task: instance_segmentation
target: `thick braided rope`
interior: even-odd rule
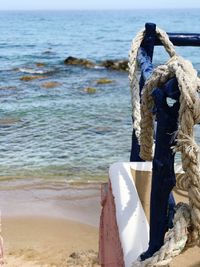
[[[200,122],[200,100],[197,92],[198,88],[197,80],[198,82],[197,72],[193,68],[191,63],[180,58],[180,59],[177,63],[172,65],[172,71],[176,72],[176,76],[179,85],[179,89],[181,93],[180,98],[179,123],[180,127],[178,133],[178,139],[177,143],[176,150],[177,151],[181,152],[182,158],[182,167],[185,174],[185,180],[189,180],[188,186],[188,190],[189,202],[191,208],[191,212],[192,224],[194,228],[192,239],[198,243],[200,238],[200,169],[199,152],[199,148],[194,139],[193,129],[194,125]]]
[[[198,244],[200,237],[200,177],[199,154],[199,148],[194,140],[193,133],[193,126],[199,122],[200,110],[200,102],[197,90],[197,81],[198,79],[197,74],[190,63],[176,56],[167,63],[164,72],[160,76],[160,69],[158,68],[147,83],[144,88],[142,103],[142,108],[146,114],[151,113],[151,109],[153,105],[153,99],[150,95],[154,87],[161,87],[171,77],[176,76],[179,86],[180,94],[179,126],[177,145],[175,150],[181,152],[182,158],[182,166],[184,173],[182,176],[182,181],[184,181],[183,187],[188,189],[189,202],[191,210],[191,223],[193,230],[189,234],[187,242],[190,245]],[[143,125],[143,119],[141,122],[141,148],[145,143],[149,143],[153,136],[146,135],[144,131],[147,126],[145,121],[145,128]],[[145,158],[150,158],[152,155],[152,149],[148,145],[148,150],[141,149],[141,151],[146,154]],[[152,117],[148,125],[152,125]],[[145,142],[142,141],[145,137]],[[163,253],[162,250],[158,253]],[[151,103],[151,107],[149,103]]]
[[[181,176],[181,181],[182,189],[188,190],[190,213],[191,220],[183,221],[184,213],[181,208],[178,216],[176,212],[175,218],[174,227],[170,232],[174,233],[174,236],[177,236],[177,230],[183,225],[181,229],[185,229],[185,234],[188,227],[190,226],[190,232],[186,234],[187,238],[179,239],[175,239],[172,234],[165,235],[172,238],[165,239],[165,243],[163,247],[150,258],[145,261],[133,263],[133,266],[145,267],[162,266],[170,262],[172,258],[180,253],[182,249],[176,250],[177,243],[178,241],[185,239],[183,249],[187,242],[187,246],[196,244],[199,245],[200,235],[200,177],[199,148],[197,144],[195,143],[193,133],[193,126],[199,122],[200,122],[200,102],[198,94],[200,81],[191,63],[172,53],[172,58],[168,61],[166,65],[160,66],[154,71],[150,79],[146,83],[143,89],[141,112],[142,115],[140,140],[141,144],[141,149],[140,156],[144,159],[149,161],[152,157],[153,131],[153,118],[151,112],[154,103],[151,95],[153,88],[157,87],[161,88],[169,79],[175,76],[178,82],[181,95],[180,96],[179,124],[177,145],[176,145],[175,150],[181,152],[182,158],[182,165],[184,173]]]
[[[144,261],[137,261],[132,264],[132,267],[148,267],[163,266],[167,266],[172,260],[172,258],[180,254],[184,248],[186,244],[188,238],[187,237],[188,233],[187,229],[190,223],[190,208],[187,204],[181,203],[177,206],[177,211],[174,218],[174,226],[166,235],[165,239],[164,244],[158,252],[154,253],[154,255],[150,258],[149,258]]]
[[[140,144],[141,142],[140,153],[140,157],[141,157],[145,160],[152,160],[153,154],[152,156],[153,134],[153,117],[152,110],[154,105],[154,101],[152,96],[152,92],[153,88],[160,87],[165,84],[168,80],[174,76],[174,73],[170,73],[168,69],[168,66],[169,62],[174,61],[177,57],[178,56],[174,56],[174,57],[170,59],[166,65],[162,65],[156,68],[153,73],[151,77],[146,83],[143,89],[142,93],[141,114],[142,116],[141,127]]]
[[[145,30],[141,30],[136,36],[133,40],[132,42],[131,49],[129,55],[129,76],[131,93],[132,105],[132,109],[133,127],[135,131],[136,136],[139,142],[140,140],[140,123],[141,119],[140,104],[139,82],[138,73],[137,56],[138,50],[144,38],[145,32]],[[159,38],[163,44],[170,57],[173,57],[176,53],[174,48],[173,45],[169,39],[167,34],[162,30],[158,28],[156,28],[156,32]]]
[[[189,179],[186,179],[185,175],[182,173],[180,173],[176,175],[176,188],[181,190],[184,191],[188,191],[189,185]]]
[[[141,118],[140,111],[140,102],[139,85],[138,70],[137,59],[137,55],[139,47],[140,47],[145,34],[145,30],[141,30],[136,36],[132,42],[131,49],[129,55],[129,75],[131,94],[132,110],[133,126],[134,130],[135,128],[135,133],[138,139],[139,139],[140,133],[140,122]]]
[[[172,77],[176,76],[179,84],[179,88],[181,93],[180,102],[181,103],[179,113],[181,115],[188,105],[188,110],[193,112],[186,112],[184,118],[191,122],[194,121],[193,125],[188,124],[190,128],[192,140],[193,140],[192,130],[194,125],[200,121],[200,112],[199,105],[198,88],[200,83],[200,79],[197,77],[197,73],[190,62],[178,56],[174,55],[167,63],[156,68],[153,73],[150,79],[146,83],[143,89],[142,101],[141,108],[142,119],[141,126],[141,131],[140,140],[141,144],[140,155],[144,160],[152,160],[153,129],[153,116],[151,111],[153,107],[154,103],[152,93],[153,88],[160,87],[160,88]],[[184,128],[184,132],[187,136],[188,134],[183,122],[182,127]]]
[[[153,88],[158,87],[162,88],[162,85],[171,77],[176,76],[179,86],[180,94],[179,126],[177,144],[174,150],[181,152],[182,158],[182,166],[184,173],[179,176],[179,188],[188,190],[191,220],[187,225],[193,230],[188,233],[187,242],[187,246],[199,245],[200,235],[200,173],[199,148],[197,144],[195,143],[193,133],[193,126],[200,121],[200,100],[197,92],[198,88],[198,79],[196,71],[193,68],[190,62],[186,61],[180,57],[176,56],[167,63],[163,73],[160,73],[160,68],[156,69],[152,76],[147,82],[143,89],[142,104],[142,114],[150,113],[154,103],[151,94]],[[166,260],[169,260],[168,263],[172,260],[172,256],[179,255],[171,251],[170,257],[168,254],[168,249],[169,243],[173,244],[174,248],[177,246],[170,240],[166,240],[164,246],[151,258],[143,262],[137,262],[137,266],[145,267],[148,266],[162,266],[166,264]],[[143,125],[143,120],[144,116],[142,116],[141,127],[141,147],[153,137],[146,134],[142,132],[146,129]],[[147,153],[144,157],[149,159],[152,155],[152,147],[148,147],[147,149],[142,149],[143,153]],[[175,234],[176,230],[176,223],[174,227],[171,231]],[[153,125],[153,119],[149,117],[152,120],[147,125]],[[178,216],[182,222],[183,224],[182,217]],[[163,261],[161,256],[165,255]],[[144,143],[143,138],[147,138]]]

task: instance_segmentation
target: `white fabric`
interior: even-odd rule
[[[142,252],[146,251],[148,247],[149,233],[149,226],[137,192],[131,172],[131,168],[140,171],[152,171],[152,162],[122,162],[112,164],[109,170],[109,176],[111,183],[112,191],[114,198],[116,210],[116,216],[119,233],[122,249],[123,250],[125,267],[131,267],[132,262],[134,262]],[[175,173],[182,173],[183,171],[181,166],[175,163]]]
[[[109,171],[109,175],[112,187],[112,191],[114,198],[116,210],[116,216],[119,233],[122,249],[123,250],[125,267],[131,267],[132,262],[134,262],[142,252],[144,252],[148,247],[149,226],[136,189],[131,173],[130,167],[137,170],[151,171],[152,167],[151,162],[136,162],[132,163],[115,163],[110,167]]]

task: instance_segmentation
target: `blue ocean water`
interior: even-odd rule
[[[127,59],[132,39],[139,30],[144,27],[145,22],[153,22],[168,32],[200,32],[200,10],[143,10],[119,11],[20,11],[0,12],[0,58],[1,62],[0,67],[0,179],[23,178],[39,178],[62,179],[69,181],[88,181],[104,179],[107,175],[109,164],[118,161],[128,161],[130,152],[132,125],[128,74],[124,72],[111,71],[97,68],[89,69],[78,67],[68,66],[63,63],[66,57],[71,56],[85,58],[98,62],[107,59]],[[200,48],[193,48],[177,48],[178,52],[192,62],[196,68],[200,71]],[[167,55],[162,48],[155,48],[154,65],[167,61]],[[26,82],[20,79],[23,75],[42,74],[46,77]],[[42,83],[51,81],[59,83],[59,87],[48,89],[43,88]],[[112,84],[97,85],[96,80],[105,77],[113,80]],[[83,91],[87,87],[95,87],[98,91],[94,94],[88,94]],[[37,63],[44,63],[46,66],[37,66]]]

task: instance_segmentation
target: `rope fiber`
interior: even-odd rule
[[[177,188],[188,192],[189,200],[189,205],[182,203],[178,203],[176,207],[176,211],[174,219],[174,227],[166,233],[164,244],[152,257],[142,261],[137,261],[132,264],[133,267],[141,267],[168,266],[174,257],[180,254],[184,248],[200,244],[200,172],[199,147],[195,141],[194,136],[194,125],[200,122],[200,101],[198,93],[200,90],[200,80],[197,75],[197,72],[190,62],[177,55],[174,47],[167,35],[163,30],[157,28],[156,33],[170,57],[169,61],[166,64],[158,66],[153,72],[151,76],[146,82],[142,90],[141,103],[140,102],[139,82],[138,75],[139,70],[137,62],[137,56],[138,50],[145,36],[145,30],[140,31],[133,40],[129,56],[129,74],[132,102],[132,107],[133,127],[140,146],[140,157],[145,160],[152,160],[153,148],[154,116],[153,118],[152,109],[154,105],[152,94],[153,89],[157,87],[161,88],[167,81],[173,77],[177,79],[180,92],[179,127],[177,137],[177,145],[173,148],[175,152],[180,152],[181,154],[183,173],[177,176]]]

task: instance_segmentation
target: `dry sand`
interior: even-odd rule
[[[56,219],[41,217],[17,217],[15,218],[4,218],[2,222],[4,226],[3,233],[5,245],[5,266],[15,267],[42,266],[62,267],[69,266],[97,266],[98,235],[98,231],[96,227],[94,227],[63,219]]]
[[[2,235],[4,239],[5,255],[4,259],[5,266],[12,267],[59,267],[74,267],[97,267],[98,237],[98,228],[100,212],[100,189],[99,185],[92,184],[88,185],[71,186],[55,182],[49,183],[39,181],[38,183],[21,181],[20,183],[12,182],[1,182],[0,200],[2,212]]]

